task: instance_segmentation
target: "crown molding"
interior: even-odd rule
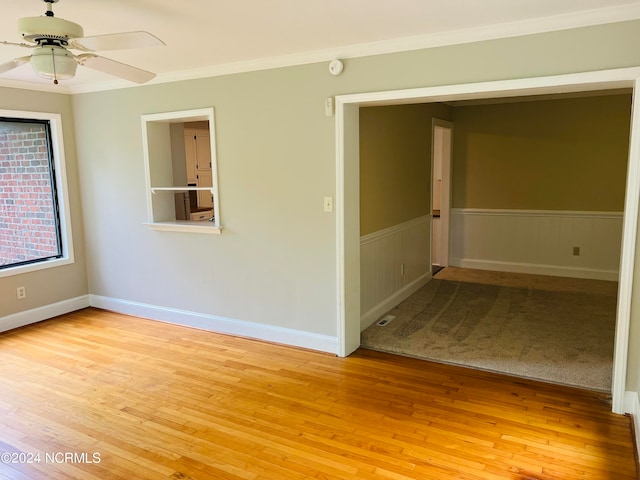
[[[0,87],[12,88],[25,90],[58,93],[69,94],[73,93],[69,86],[61,85],[54,86],[48,82],[46,83],[38,83],[34,82],[4,79],[0,79]]]
[[[145,85],[159,84],[257,71],[323,62],[336,58],[346,59],[394,53],[529,35],[635,20],[640,18],[640,3],[595,9],[581,12],[575,12],[521,21],[491,25],[367,43],[363,43],[286,55],[263,58],[174,72],[162,73]],[[49,85],[12,81],[10,86],[4,84],[9,82],[0,81],[0,86],[75,94],[117,89],[139,87],[123,80],[86,84],[68,85],[63,89]]]

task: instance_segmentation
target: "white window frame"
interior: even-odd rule
[[[215,131],[214,110],[212,107],[209,108],[141,115],[143,142],[143,147],[147,200],[147,209],[148,219],[145,224],[152,230],[200,233],[211,234],[220,234],[223,228],[221,222],[218,181]],[[212,177],[211,192],[213,196],[214,217],[212,222],[181,220],[166,220],[160,221],[156,220],[159,214],[154,209],[154,195],[170,195],[174,192],[197,189],[172,185],[152,185],[152,168],[157,168],[158,164],[166,161],[166,159],[156,159],[151,156],[149,129],[151,124],[165,124],[194,122],[196,121],[209,121]],[[160,169],[168,167],[160,165]]]
[[[62,244],[62,256],[58,258],[52,258],[24,265],[18,265],[0,270],[0,278],[57,267],[74,263],[74,256],[72,226],[69,202],[63,134],[62,121],[61,115],[56,113],[4,110],[0,110],[0,117],[17,118],[31,120],[44,120],[49,121],[51,137],[52,161],[54,168],[54,177],[56,184],[55,191],[57,195],[58,211],[60,226],[60,240]]]

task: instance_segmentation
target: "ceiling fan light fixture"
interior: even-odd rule
[[[33,52],[30,61],[34,71],[40,76],[47,79],[53,79],[56,84],[58,80],[70,79],[74,77],[77,69],[77,62],[73,54],[64,48],[56,45],[47,45],[36,48]]]

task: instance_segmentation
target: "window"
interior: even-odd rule
[[[204,109],[144,115],[142,121],[143,142],[147,183],[148,213],[148,226],[154,230],[178,231],[219,234],[221,230],[217,174],[214,116],[213,107]]]
[[[6,111],[0,110],[0,276],[6,276],[72,262],[70,226],[67,221],[68,217],[62,139],[61,119],[58,114]]]

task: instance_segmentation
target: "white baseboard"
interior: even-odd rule
[[[214,332],[251,338],[335,354],[338,352],[338,338],[334,337],[286,328],[244,321],[184,310],[170,308],[95,295],[90,295],[90,304],[94,307],[130,315]]]
[[[90,302],[89,295],[82,296],[62,301],[52,304],[5,316],[0,318],[0,332],[6,331],[35,323],[78,310],[85,308],[90,306]]]
[[[61,315],[92,306],[116,312],[179,325],[267,341],[319,351],[337,354],[338,348],[338,338],[280,327],[254,323],[187,311],[94,295],[86,295],[71,299],[6,316],[0,318],[0,332],[6,331],[42,321]]]
[[[361,332],[363,331],[371,325],[384,314],[409,297],[429,282],[432,277],[431,273],[426,273],[389,297],[376,305],[361,316]]]
[[[601,270],[563,266],[545,265],[498,261],[485,260],[466,258],[452,258],[450,264],[452,266],[474,269],[543,275],[602,280],[613,281],[618,281],[619,272],[611,270]]]
[[[632,414],[632,421],[634,422],[635,438],[635,442],[637,450],[638,456],[637,458],[640,458],[640,394],[630,391],[626,391],[624,401],[625,413]]]

